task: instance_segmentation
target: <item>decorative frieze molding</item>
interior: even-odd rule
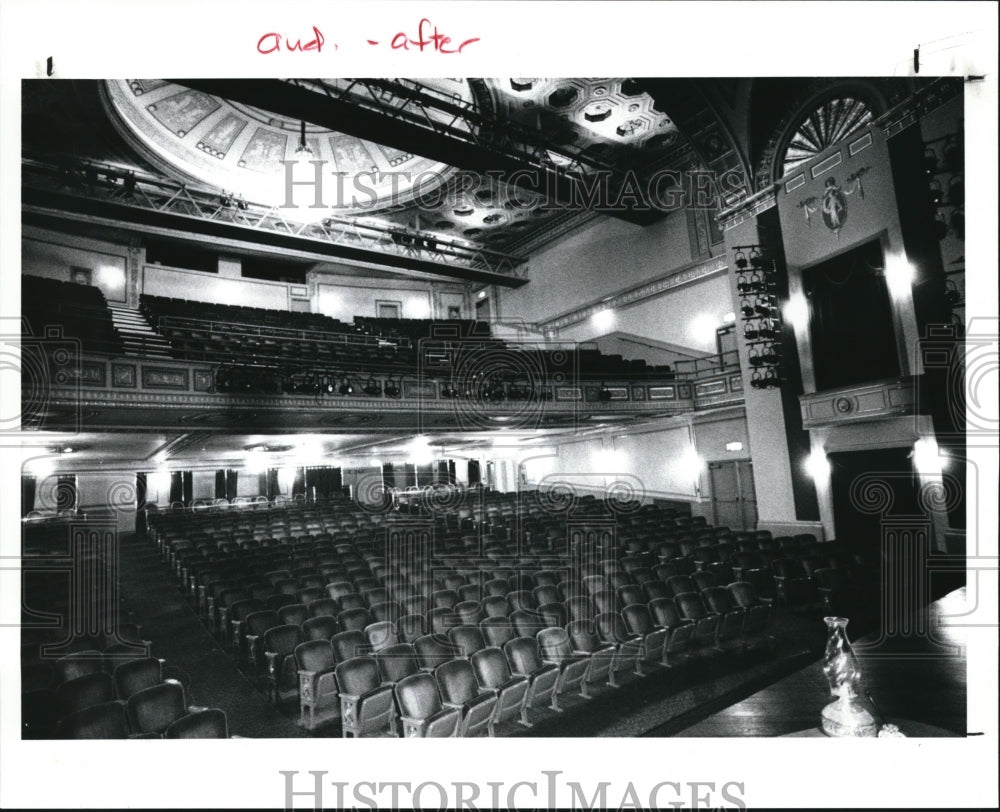
[[[688,265],[659,278],[630,288],[608,299],[595,302],[547,320],[539,322],[537,326],[542,330],[557,330],[585,320],[601,310],[618,308],[633,304],[662,294],[667,291],[728,271],[727,260],[723,255]]]
[[[773,184],[742,200],[737,205],[720,213],[717,218],[724,231],[731,230],[749,218],[753,218],[776,205],[776,196],[777,184]]]

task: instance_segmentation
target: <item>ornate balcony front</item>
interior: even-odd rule
[[[689,379],[536,380],[529,387],[506,384],[498,390],[463,390],[445,375],[389,376],[383,373],[355,377],[349,393],[343,392],[335,375],[330,386],[298,386],[283,392],[279,385],[245,391],[222,385],[219,364],[76,353],[71,351],[27,351],[23,356],[22,397],[22,427],[27,430],[77,431],[118,430],[161,430],[182,427],[211,431],[290,431],[467,430],[569,428],[615,421],[650,419],[743,402],[739,371],[716,372]]]
[[[819,428],[852,423],[874,421],[916,413],[916,403],[913,378],[900,378],[837,388],[799,396],[804,428]]]

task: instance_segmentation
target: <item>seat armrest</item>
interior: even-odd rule
[[[279,653],[275,652],[265,651],[264,653],[268,663],[268,672],[271,677],[275,677],[277,670],[277,658],[281,656]]]
[[[198,713],[209,709],[208,706],[204,706],[188,705],[186,711],[190,714]]]

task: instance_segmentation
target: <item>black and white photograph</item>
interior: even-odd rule
[[[398,3],[355,9],[256,6],[228,28],[183,35],[200,5],[212,20],[229,18],[225,4],[182,4],[121,25],[122,38],[164,23],[162,35],[115,52],[36,30],[4,60],[3,136],[2,695],[3,807],[534,808],[960,807],[996,804],[997,454],[996,8],[978,4],[896,4],[915,12],[916,40],[885,31],[886,54],[868,53],[893,4],[809,3],[716,5],[731,21],[686,3],[685,27],[720,29],[682,47],[703,59],[633,57],[624,42],[593,58],[575,38],[604,19],[649,49],[672,4]],[[573,19],[548,65],[509,43],[534,7],[544,20]],[[797,33],[841,54],[802,62]],[[930,11],[950,5],[962,13],[934,34]],[[849,17],[865,28],[852,63]]]

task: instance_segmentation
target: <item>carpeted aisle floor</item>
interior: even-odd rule
[[[144,637],[152,641],[152,654],[166,661],[167,676],[174,676],[189,688],[188,704],[222,708],[227,713],[231,735],[258,738],[306,737],[310,735],[270,705],[267,700],[236,667],[233,660],[212,637],[186,600],[151,541],[128,534],[120,543],[119,576],[123,600],[142,627]]]

